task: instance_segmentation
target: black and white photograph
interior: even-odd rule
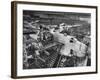
[[[35,11],[23,10],[23,69],[31,69],[44,68],[48,68],[67,67],[72,67],[87,66],[91,66],[91,14],[89,13],[82,13],[64,12],[58,12],[40,11]]]
[[[74,5],[64,4],[41,3],[29,2],[20,2],[14,1],[16,2],[12,2],[12,53],[12,77],[14,78],[35,77],[58,76],[69,75],[73,75],[88,74],[97,73],[97,7],[95,6]]]

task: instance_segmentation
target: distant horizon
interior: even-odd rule
[[[57,25],[63,23],[65,23],[69,25],[74,25],[72,24],[77,23],[77,25],[80,21],[80,24],[84,23],[84,21],[88,23],[91,23],[91,13],[83,13],[69,12],[60,12],[46,11],[39,11],[27,10],[23,10],[23,18],[31,18],[33,21],[36,20],[40,20],[39,23]],[[28,20],[32,21],[30,19]]]

